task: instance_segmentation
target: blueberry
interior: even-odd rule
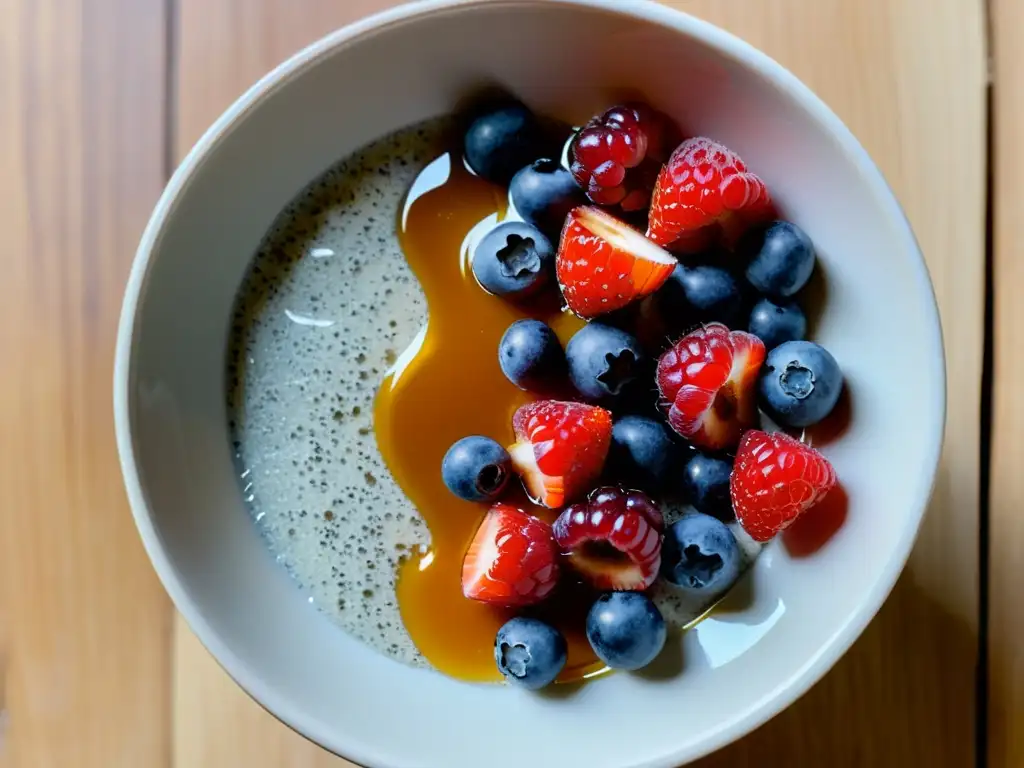
[[[662,421],[638,415],[626,415],[616,420],[613,427],[611,447],[608,460],[612,472],[621,479],[646,489],[659,489],[664,486],[668,475],[676,465],[678,450]]]
[[[553,241],[559,238],[568,213],[575,207],[586,203],[586,198],[568,170],[555,160],[540,159],[518,171],[510,183],[510,199],[517,212],[524,220],[540,229]]]
[[[523,299],[535,294],[552,280],[554,265],[554,249],[550,240],[536,228],[523,222],[507,222],[497,226],[482,238],[475,250],[472,262],[472,270],[477,280],[484,289],[493,294],[511,299]]]
[[[537,619],[517,617],[510,620],[499,629],[495,640],[494,653],[498,669],[509,683],[534,690],[544,687],[553,682],[565,665],[567,658],[567,645],[563,636],[553,627]]]
[[[769,350],[785,342],[803,339],[806,333],[807,322],[804,313],[798,304],[792,301],[777,304],[768,299],[762,299],[754,306],[749,319],[748,328],[749,332],[759,337]]]
[[[695,452],[684,467],[682,481],[687,498],[694,508],[700,512],[724,520],[730,520],[734,518],[730,494],[730,479],[733,463],[723,458],[709,456]]]
[[[511,324],[500,340],[498,350],[499,364],[504,375],[513,383],[524,390],[537,391],[551,390],[566,374],[566,358],[558,338],[548,325],[536,319],[522,319]]]
[[[661,651],[665,643],[667,632],[665,622],[659,610],[649,598],[638,592],[612,592],[600,596],[590,609],[586,624],[586,635],[596,655],[612,669],[637,670],[649,664]]]
[[[510,103],[498,107],[480,115],[472,122],[466,132],[464,140],[464,154],[469,167],[481,177],[502,185],[508,184],[517,171],[545,152],[543,130],[534,114],[522,103]]]
[[[602,400],[618,396],[640,375],[644,357],[639,344],[633,336],[620,329],[592,321],[571,337],[566,348],[570,379],[578,391],[587,399]]]
[[[780,425],[794,427],[806,427],[821,421],[834,409],[843,388],[842,373],[834,357],[820,345],[807,341],[791,341],[778,346],[769,353],[759,380],[759,393],[762,407]]]
[[[663,577],[673,584],[686,590],[708,593],[721,593],[736,581],[740,573],[741,555],[734,535],[724,523],[716,518],[705,514],[697,513],[682,517],[669,527],[663,542],[661,572]]]
[[[747,280],[759,292],[775,298],[787,298],[798,292],[809,280],[815,265],[815,249],[809,237],[797,225],[784,221],[777,221],[762,229],[753,231],[741,246],[741,251],[751,258],[745,271]]]
[[[468,501],[489,501],[495,499],[505,487],[512,473],[510,456],[502,446],[490,438],[479,436],[470,436],[459,440],[451,446],[443,458],[441,471],[444,483],[453,494]]]
[[[680,335],[700,323],[720,322],[732,328],[738,328],[744,316],[744,297],[740,283],[725,269],[709,265],[687,266],[680,264],[675,269],[663,286],[651,298],[651,304],[666,332],[673,337]]]

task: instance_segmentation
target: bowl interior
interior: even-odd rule
[[[129,292],[119,354],[118,389],[119,431],[130,495],[147,547],[170,593],[199,636],[238,681],[274,713],[312,739],[363,764],[392,766],[520,766],[527,760],[543,765],[675,766],[744,733],[787,704],[830,666],[870,619],[903,566],[927,498],[937,458],[943,406],[943,367],[937,317],[927,277],[906,222],[874,167],[844,128],[805,88],[763,56],[713,28],[653,4],[585,2],[489,2],[442,9],[435,3],[397,11],[340,33],[303,53],[233,107],[198,146],[172,182],[145,237]],[[445,113],[475,88],[499,82],[539,110],[579,119],[624,93],[639,93],[678,119],[689,133],[709,135],[733,147],[768,184],[786,215],[806,230],[817,244],[827,294],[813,335],[833,352],[845,371],[853,414],[846,432],[823,448],[836,466],[848,499],[847,520],[824,548],[799,557],[778,541],[768,547],[739,588],[713,616],[671,644],[664,663],[673,674],[618,675],[553,695],[531,695],[497,686],[473,686],[399,665],[346,636],[314,609],[270,554],[243,506],[230,456],[224,399],[224,359],[231,305],[244,272],[268,225],[299,190],[334,162],[376,137],[425,118]],[[629,738],[607,738],[610,728]]]

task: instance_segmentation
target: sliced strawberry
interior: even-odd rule
[[[741,331],[731,331],[721,323],[711,323],[684,336],[662,355],[658,362],[656,379],[669,424],[675,431],[701,448],[719,450],[736,445],[743,431],[752,427],[756,421],[756,381],[765,357],[765,346],[757,336]]]
[[[626,491],[617,487],[602,487],[593,491],[585,501],[567,507],[551,527],[557,544],[568,557],[572,566],[589,583],[598,589],[624,591],[642,591],[654,582],[660,568],[663,516],[654,501],[640,491]]]
[[[478,529],[465,556],[462,571],[462,586],[464,595],[468,598],[493,604],[511,607],[529,605],[541,601],[553,590],[558,580],[559,570],[557,561],[558,553],[548,524],[511,505],[498,503],[490,509]]]
[[[666,281],[677,263],[673,256],[647,239],[642,233],[598,208],[590,206],[580,206],[569,212],[562,234],[556,259],[556,274],[567,305],[575,314],[588,319],[623,307],[638,298],[652,293]]]
[[[830,462],[818,451],[781,432],[770,434],[752,429],[745,434],[739,446],[730,480],[730,495],[737,518],[746,532],[756,541],[766,542],[793,523],[799,516],[822,500],[836,484],[836,473]]]
[[[610,446],[612,426],[611,414],[602,408],[579,403],[544,400],[521,406],[513,416],[513,425],[518,442],[508,449],[514,467],[521,477],[530,497],[547,508],[557,508],[588,490],[601,472]]]
[[[662,246],[685,252],[703,249],[713,237],[708,235],[720,235],[731,246],[748,226],[771,215],[772,206],[768,189],[761,179],[749,171],[737,153],[707,138],[699,137],[688,139],[678,146],[660,172],[651,201],[647,237]]]

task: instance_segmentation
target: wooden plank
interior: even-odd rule
[[[5,688],[0,750],[11,767],[133,768],[169,765],[169,660],[170,606],[142,549],[125,500],[113,435],[111,388],[114,339],[123,288],[139,235],[164,181],[164,6],[162,0],[7,0],[0,4],[0,225],[4,296],[0,304],[0,466],[4,467],[0,516],[0,688]]]
[[[977,649],[979,414],[984,295],[985,41],[981,4],[973,0],[671,0],[670,4],[724,26],[775,56],[812,86],[844,118],[878,162],[906,208],[928,258],[944,319],[950,370],[948,444],[932,508],[908,570],[880,615],[846,658],[800,702],[754,734],[701,763],[707,767],[763,764],[771,754],[799,766],[899,765],[912,760],[931,766],[968,766],[974,763],[974,673]],[[363,12],[389,3],[385,0],[343,4],[327,0],[309,0],[298,15],[288,0],[181,0],[179,153],[187,149],[211,120],[255,79],[299,47]],[[176,646],[176,748],[180,766],[214,767],[244,749],[252,767],[313,760],[303,740],[269,718],[230,683],[200,679],[199,675],[223,676],[182,626]],[[342,764],[324,755],[324,764]]]

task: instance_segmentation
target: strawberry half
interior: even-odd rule
[[[698,447],[710,450],[719,450],[735,446],[744,431],[754,426],[757,417],[756,400],[756,382],[765,357],[765,346],[757,336],[741,331],[731,331],[723,324],[711,323],[684,336],[662,355],[658,363],[656,377],[662,404],[671,427]]]
[[[521,406],[514,415],[512,424],[518,441],[508,449],[513,463],[532,499],[549,508],[558,508],[587,490],[597,478],[602,470],[610,446],[612,427],[612,415],[602,408],[579,403],[544,400]]]
[[[623,307],[634,300],[652,293],[666,281],[677,263],[672,255],[649,240],[639,231],[596,207],[582,206],[572,210],[567,217],[556,258],[556,275],[568,308],[579,316],[588,319]]]
[[[548,524],[511,505],[498,503],[490,509],[480,525],[465,555],[462,572],[462,590],[467,598],[502,606],[515,607],[533,604],[543,600],[554,588],[557,583],[559,571],[557,560],[558,552]]]
[[[744,435],[739,447],[730,479],[730,495],[737,518],[746,532],[756,541],[766,542],[793,523],[798,517],[823,499],[836,483],[836,473],[830,462],[818,451],[781,432],[770,434],[752,429]]]
[[[552,526],[555,541],[569,559],[572,566],[591,585],[601,590],[641,591],[650,586],[657,577],[660,565],[663,522],[662,514],[652,499],[639,491],[625,491],[617,487],[603,487],[593,491],[584,502],[571,505],[564,510]]]
[[[705,248],[720,234],[728,245],[732,245],[747,227],[771,215],[772,205],[767,187],[761,179],[748,171],[746,165],[735,152],[707,138],[690,138],[680,144],[660,171],[651,201],[647,237],[661,246],[685,252],[692,252]]]

